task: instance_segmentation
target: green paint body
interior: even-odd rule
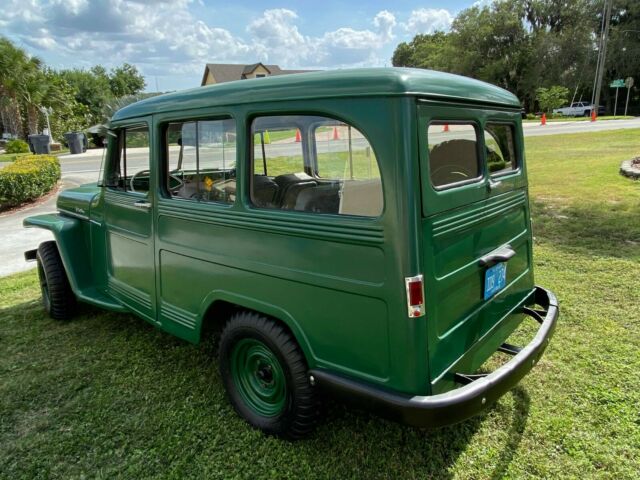
[[[367,69],[314,73],[240,81],[160,96],[128,106],[114,115],[110,129],[147,123],[151,142],[150,194],[122,193],[92,184],[60,193],[57,213],[27,218],[24,224],[53,231],[74,291],[80,300],[112,310],[132,312],[171,334],[195,343],[200,341],[203,324],[216,302],[227,302],[274,317],[288,326],[303,350],[310,368],[323,368],[372,385],[414,395],[430,395],[454,389],[453,371],[473,371],[487,359],[523,319],[517,308],[530,303],[533,290],[532,240],[519,100],[502,89],[467,78],[433,72],[404,69]],[[368,137],[380,165],[384,195],[384,212],[378,219],[254,208],[249,197],[250,122],[253,117],[266,114],[313,114],[333,117],[351,124]],[[237,199],[232,205],[170,199],[159,188],[164,177],[163,127],[167,122],[231,116],[235,120],[237,135]],[[482,181],[446,191],[434,190],[429,181],[425,130],[431,120],[457,120],[473,121],[481,128],[488,119],[514,125],[519,168],[491,189],[486,164]],[[490,301],[483,301],[483,270],[477,259],[507,242],[517,251],[508,264],[506,288]],[[424,273],[426,316],[408,318],[405,278]],[[152,203],[149,211],[133,206],[142,199]],[[112,141],[106,155],[115,154]]]

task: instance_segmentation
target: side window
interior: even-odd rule
[[[383,194],[381,177],[376,157],[366,137],[359,131],[348,124],[325,117],[297,115],[260,117],[252,121],[253,159],[251,186],[251,200],[257,207],[299,211],[321,214],[333,214],[378,217],[383,211]]]
[[[118,131],[117,147],[108,171],[108,177],[107,185],[112,189],[126,192],[147,193],[149,189],[150,176],[149,163],[149,132],[147,126],[126,127]]]
[[[481,177],[480,159],[478,155],[478,142],[477,131],[474,125],[470,123],[461,123],[449,124],[441,122],[429,124],[427,135],[429,154],[429,169],[431,182],[435,188],[443,188],[463,182],[467,182]]]
[[[515,151],[513,127],[511,125],[494,123],[490,122],[486,124],[484,134],[487,161],[489,172],[493,175],[498,175],[508,173],[518,169]]]
[[[229,118],[221,120],[212,120],[169,123],[165,132],[167,160],[166,188],[173,198],[189,199],[199,201],[211,201],[227,203],[234,203],[236,194],[236,143],[235,122]]]

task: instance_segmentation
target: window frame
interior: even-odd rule
[[[445,191],[464,186],[473,184],[480,183],[485,179],[485,167],[486,161],[483,153],[484,141],[484,129],[477,120],[472,119],[466,120],[457,119],[455,120],[444,120],[440,118],[434,118],[429,120],[426,125],[426,132],[423,133],[426,137],[426,155],[429,181],[432,188],[438,192]],[[446,125],[469,125],[473,127],[476,134],[476,151],[478,171],[479,175],[469,179],[437,186],[433,182],[431,168],[431,153],[429,147],[429,129],[433,126],[440,126],[444,127]]]
[[[158,190],[162,199],[181,202],[188,202],[199,205],[215,205],[228,208],[238,204],[239,200],[239,191],[237,187],[236,194],[233,202],[226,202],[218,200],[202,200],[191,198],[186,198],[172,195],[168,187],[170,161],[169,156],[168,129],[170,124],[180,124],[195,123],[197,132],[197,122],[232,121],[236,137],[235,142],[235,155],[236,183],[239,184],[238,165],[240,147],[238,132],[238,122],[235,116],[230,113],[221,113],[212,115],[194,116],[165,119],[157,126],[160,132],[161,151],[162,152],[159,164],[161,170],[159,186]],[[197,169],[199,176],[200,159],[198,141],[197,154]]]
[[[500,171],[496,173],[489,172],[488,162],[486,156],[486,146],[484,151],[486,168],[486,169],[490,179],[506,177],[512,175],[518,175],[521,171],[521,163],[518,146],[518,142],[516,140],[516,125],[512,122],[501,120],[497,120],[487,119],[482,127],[483,133],[487,132],[485,129],[488,124],[499,125],[509,127],[511,133],[511,137],[513,148],[513,152],[516,168]],[[484,146],[485,141],[484,134],[482,138]]]
[[[115,147],[110,155],[110,161],[106,163],[103,182],[106,188],[112,193],[124,194],[131,195],[142,198],[148,198],[152,189],[152,148],[151,125],[145,121],[138,121],[128,124],[122,124],[112,128],[116,136],[113,140]],[[142,127],[147,129],[149,147],[147,171],[149,172],[149,189],[145,192],[140,192],[129,190],[127,182],[126,153],[126,131]],[[124,166],[124,189],[110,185],[108,180],[110,172],[115,171],[116,160],[119,167]],[[124,165],[120,164],[122,152],[125,152],[125,158]]]
[[[247,208],[272,212],[279,212],[284,215],[303,215],[323,218],[328,217],[361,221],[371,221],[381,219],[385,214],[387,206],[384,175],[376,148],[363,129],[356,124],[333,114],[321,111],[282,110],[284,111],[265,111],[253,112],[245,118],[246,153],[244,161],[248,160],[248,166],[244,175],[248,190],[245,195]],[[376,216],[368,216],[334,213],[321,213],[296,210],[288,210],[277,208],[259,206],[254,202],[253,193],[253,183],[255,159],[254,152],[254,137],[253,126],[256,119],[266,117],[285,117],[287,116],[321,117],[349,125],[360,132],[370,145],[380,174],[380,185],[382,196],[382,207],[380,213]],[[305,132],[301,131],[301,138],[303,157],[303,165],[305,173],[315,177],[317,170],[317,147],[315,141],[305,149]],[[314,158],[315,166],[308,166],[312,170],[308,171],[305,162],[304,155]]]

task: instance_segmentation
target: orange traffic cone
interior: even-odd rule
[[[541,119],[541,125],[546,125],[546,113],[543,113]]]
[[[338,132],[337,127],[334,127],[333,132],[332,140],[339,140],[339,136]]]
[[[443,130],[441,131],[445,132],[449,132],[449,126],[448,124],[444,124]]]
[[[296,130],[295,142],[301,142],[301,135],[299,130]]]
[[[597,118],[597,114],[595,109],[592,109],[591,114],[591,122],[595,122]]]

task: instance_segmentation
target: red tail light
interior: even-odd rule
[[[408,308],[408,316],[411,318],[416,318],[425,315],[424,300],[424,296],[423,275],[418,275],[413,277],[406,277],[405,279]]]

